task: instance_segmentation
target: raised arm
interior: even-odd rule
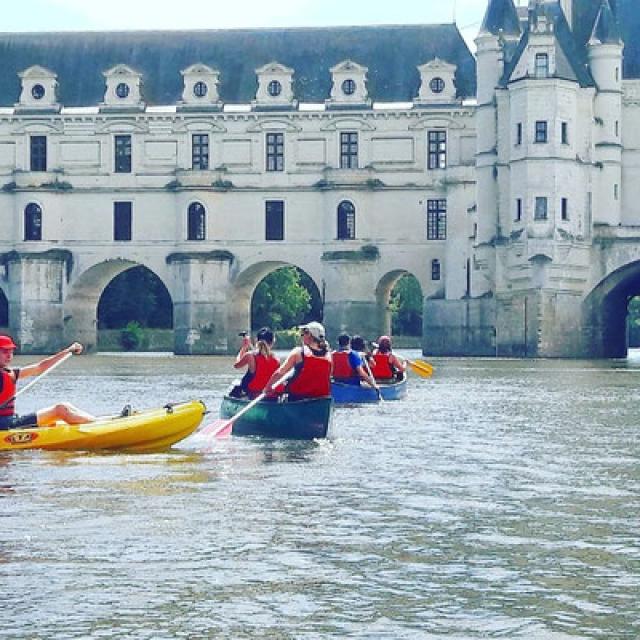
[[[264,389],[265,393],[270,394],[274,392],[273,385],[295,367],[295,365],[302,361],[301,351],[300,348],[294,348],[280,366],[272,375]]]
[[[235,369],[240,369],[246,366],[248,366],[251,372],[255,371],[255,360],[252,352],[253,346],[250,337],[247,335],[243,337],[243,342],[236,358],[234,365],[233,365]]]
[[[39,362],[24,366],[20,370],[20,378],[40,375],[49,368],[70,353],[78,355],[83,352],[83,347],[79,342],[75,342],[64,349],[55,354],[41,360]]]

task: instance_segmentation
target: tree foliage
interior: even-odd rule
[[[322,303],[316,286],[308,275],[294,267],[284,267],[273,272],[264,278],[258,285],[253,295],[251,311],[252,327],[256,329],[262,326],[269,326],[276,330],[287,329],[307,321],[312,318],[321,318]]]
[[[127,270],[115,277],[104,290],[98,305],[98,325],[100,329],[120,329],[125,327],[130,323],[137,323],[144,328],[171,328],[173,324],[173,309],[171,297],[163,283],[155,274],[145,267],[139,266]]]
[[[410,274],[406,274],[399,279],[391,293],[389,306],[392,314],[392,333],[399,335],[420,336],[422,333],[422,308],[423,300],[421,288],[416,278]]]
[[[628,315],[627,319],[629,331],[628,333],[629,347],[636,347],[640,346],[640,296],[635,296],[628,301]]]

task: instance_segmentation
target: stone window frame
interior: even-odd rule
[[[31,201],[24,208],[24,242],[38,241],[42,241],[43,211],[41,205],[36,202]]]
[[[188,205],[187,212],[187,241],[195,241],[197,242],[206,240],[206,207],[199,201],[195,200]]]
[[[47,172],[47,161],[48,141],[46,135],[37,134],[29,136],[29,164],[31,172]]]
[[[427,170],[439,170],[447,168],[447,129],[429,129],[427,132]]]
[[[133,201],[114,201],[113,206],[113,240],[116,242],[129,242],[132,240],[133,222]]]
[[[536,196],[534,202],[534,221],[547,221],[549,212],[548,207],[548,198],[545,196]]]
[[[350,200],[345,198],[338,203],[336,210],[336,240],[356,240],[356,216],[357,212],[355,204]]]
[[[114,137],[114,173],[132,173],[132,146],[133,142],[131,134],[116,134]]]
[[[359,169],[359,136],[357,131],[340,131],[340,163],[339,165],[341,169]]]
[[[544,144],[548,143],[548,120],[535,120],[535,125],[534,142],[537,144]]]
[[[427,240],[446,240],[447,234],[447,198],[434,198],[427,200]]]
[[[265,170],[268,172],[284,172],[285,168],[285,139],[284,132],[280,131],[274,131],[265,133]]]
[[[191,134],[191,153],[192,161],[191,166],[192,170],[201,171],[210,169],[210,137],[209,133],[195,132]]]
[[[431,281],[441,281],[441,264],[439,259],[432,259],[431,264]]]
[[[270,199],[265,201],[265,241],[283,241],[285,238],[285,201],[280,199]]]

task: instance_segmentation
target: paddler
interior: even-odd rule
[[[10,364],[17,346],[9,335],[0,335],[0,430],[6,430],[18,428],[33,428],[50,425],[58,421],[64,422],[68,424],[82,424],[94,421],[95,417],[81,410],[69,403],[59,403],[53,406],[31,413],[20,416],[15,413],[15,400],[18,379],[42,375],[47,370],[69,354],[80,354],[83,350],[81,343],[75,342],[63,350],[36,363],[19,368],[10,368]]]
[[[302,346],[294,348],[289,354],[282,365],[274,372],[265,388],[268,395],[277,392],[271,386],[292,370],[295,370],[285,389],[290,401],[302,400],[307,398],[328,397],[332,394],[330,384],[332,364],[330,348],[325,336],[325,330],[322,324],[314,321],[298,327],[300,334]]]
[[[376,386],[375,381],[365,368],[364,360],[362,355],[352,347],[352,338],[347,334],[341,334],[338,338],[338,350],[332,353],[333,363],[333,377],[334,381],[346,384],[359,385],[361,380],[372,387]],[[361,345],[358,341],[358,336],[354,336],[357,345],[364,347],[364,342],[360,337]]]
[[[273,331],[268,327],[263,327],[257,332],[255,348],[248,333],[242,332],[242,343],[234,364],[235,369],[247,368],[239,387],[234,388],[230,395],[234,397],[246,394],[251,400],[261,394],[274,372],[280,366],[280,361],[272,352],[275,339]]]

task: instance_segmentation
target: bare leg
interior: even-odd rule
[[[38,426],[43,426],[50,425],[58,421],[61,421],[72,425],[89,423],[95,421],[95,417],[68,403],[62,403],[37,411]]]

